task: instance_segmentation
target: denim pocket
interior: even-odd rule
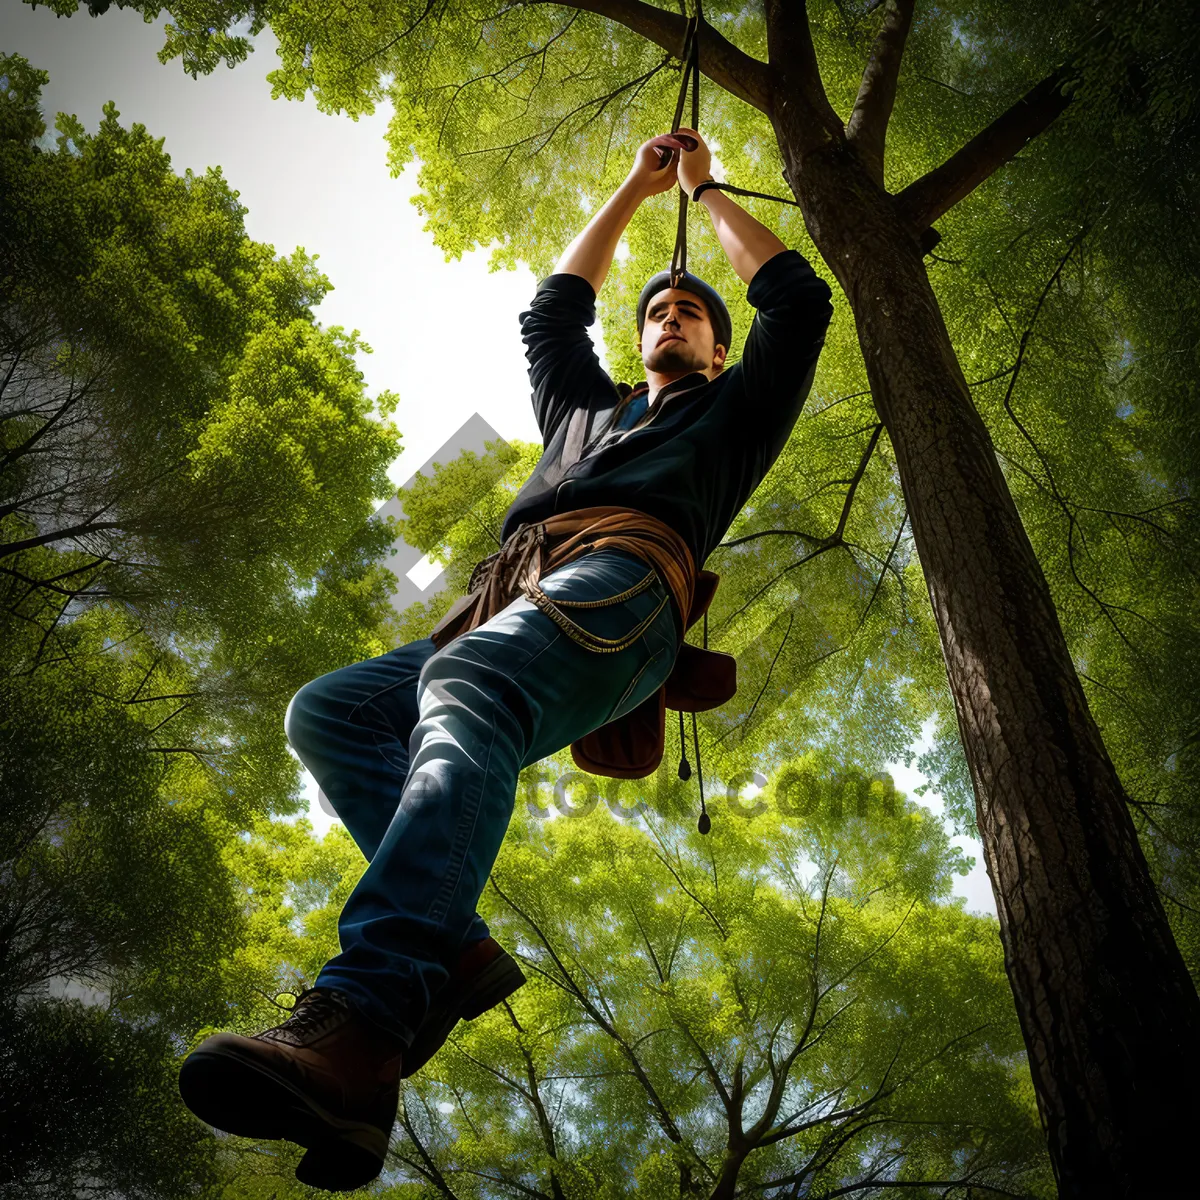
[[[656,618],[654,623],[637,641],[631,650],[637,650],[640,660],[626,689],[602,723],[606,724],[630,712],[661,687],[673,666],[676,648],[674,644],[674,621],[665,609]]]

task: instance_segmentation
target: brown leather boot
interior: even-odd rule
[[[381,1173],[397,1111],[404,1045],[364,1017],[341,992],[321,988],[302,991],[291,1016],[280,1025],[251,1037],[222,1032],[206,1039],[184,1060],[178,1081],[182,1098],[192,1112],[214,1127],[244,1137],[289,1140],[317,1153],[306,1155],[297,1174],[301,1181],[328,1190],[351,1190],[364,1185]]]
[[[496,1005],[526,982],[526,978],[517,963],[494,938],[489,936],[468,946],[460,955],[450,974],[450,979],[432,999],[425,1018],[415,1032],[414,1038],[404,1056],[400,1075],[405,1079],[421,1068],[440,1049],[459,1020],[471,1020]]]
[[[400,1071],[401,1078],[409,1077],[426,1064],[442,1046],[459,1020],[471,1020],[496,1005],[527,981],[517,962],[490,936],[470,945],[462,951],[450,973],[450,979],[433,998],[424,1020],[415,1032],[414,1039],[404,1054]],[[329,1154],[341,1154],[336,1145],[332,1151],[322,1147],[311,1149],[295,1170],[300,1182],[329,1187],[319,1181],[329,1177],[330,1165],[325,1161]]]

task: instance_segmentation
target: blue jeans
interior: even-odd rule
[[[593,551],[542,578],[541,588],[553,600],[605,602],[654,575],[651,587],[617,603],[565,609],[572,622],[603,638],[622,639],[659,608],[644,633],[623,650],[601,653],[583,647],[522,596],[489,621],[436,651],[428,638],[321,676],[301,688],[290,701],[285,719],[287,737],[370,863],[338,919],[341,953],[326,963],[315,984],[345,992],[367,1016],[408,1044],[463,946],[488,936],[488,926],[475,910],[511,819],[519,771],[641,703],[664,683],[679,650],[680,624],[666,586],[645,562],[621,551]]]

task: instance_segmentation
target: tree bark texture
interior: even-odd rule
[[[1008,971],[1061,1195],[1072,1197],[1158,1195],[1181,1168],[1195,1117],[1200,1001],[1172,936],[1128,811],[1127,798],[1089,710],[1046,582],[960,368],[920,255],[917,229],[874,180],[852,144],[832,138],[815,147],[802,102],[777,106],[773,123],[814,243],[839,280],[853,309],[874,403],[890,437],[939,632],[977,803],[977,818],[997,907]]]

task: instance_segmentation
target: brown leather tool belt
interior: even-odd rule
[[[691,610],[696,583],[696,568],[690,551],[681,537],[662,521],[638,510],[614,506],[595,506],[549,517],[545,521],[520,525],[497,551],[474,566],[467,592],[440,621],[431,636],[438,649],[454,638],[481,625],[508,606],[519,595],[524,595],[576,642],[597,653],[618,652],[637,640],[663,609],[667,599],[622,639],[601,639],[576,624],[563,609],[600,607],[623,602],[653,585],[656,576],[662,579],[675,606],[681,631]],[[624,551],[646,562],[651,569],[643,580],[619,595],[599,601],[552,600],[540,587],[539,579],[588,552],[614,549]]]

